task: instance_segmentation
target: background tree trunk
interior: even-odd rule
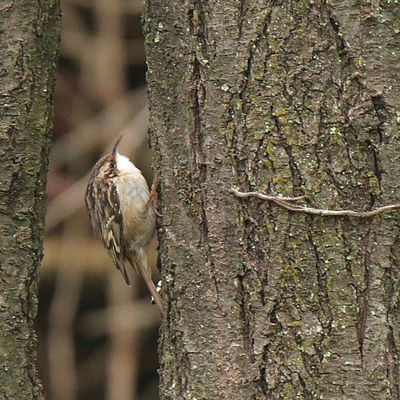
[[[162,175],[160,251],[165,298],[169,307],[161,329],[161,399],[399,399],[399,256],[399,212],[370,219],[316,217],[292,213],[260,200],[236,199],[228,190],[233,186],[242,190],[261,190],[287,196],[308,194],[311,205],[322,208],[366,210],[399,201],[400,107],[400,8],[396,1],[304,0],[289,1],[231,0],[202,1],[148,0],[144,23],[146,37],[152,137],[156,166]]]
[[[37,272],[42,256],[42,242],[45,205],[45,187],[53,110],[52,97],[55,75],[55,69],[59,38],[59,1],[2,1],[0,7],[0,107],[1,111],[0,130],[0,155],[2,166],[0,173],[0,296],[0,398],[5,399],[42,399],[41,388],[36,370],[36,339],[32,328],[37,308]]]

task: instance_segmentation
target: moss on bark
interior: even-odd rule
[[[37,310],[37,271],[42,258],[42,246],[45,205],[45,187],[53,110],[52,97],[59,38],[59,5],[57,1],[3,1],[0,7],[0,51],[2,55],[0,63],[0,107],[1,111],[0,132],[0,156],[3,168],[0,172],[0,294],[0,394],[3,399],[38,399],[43,397],[36,369],[36,340],[33,325]]]
[[[170,1],[148,0],[144,21],[146,38],[152,138],[156,167],[162,175],[161,202],[162,225],[160,254],[168,311],[162,327],[161,350],[161,398],[166,399],[397,399],[399,395],[398,345],[400,328],[398,315],[399,213],[363,220],[295,215],[258,200],[237,200],[227,191],[232,185],[242,190],[263,190],[289,196],[308,194],[316,207],[364,210],[399,201],[398,160],[399,149],[399,64],[400,41],[393,27],[400,12],[394,3],[381,2],[379,11],[364,2],[338,1]]]

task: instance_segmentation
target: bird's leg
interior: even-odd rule
[[[157,216],[162,217],[162,216],[157,210],[158,195],[157,190],[159,184],[160,178],[159,172],[157,170],[155,173],[151,187],[150,194],[150,199],[149,201],[152,206]]]

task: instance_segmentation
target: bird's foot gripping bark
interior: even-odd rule
[[[158,196],[157,189],[159,184],[160,178],[159,172],[156,171],[155,173],[151,187],[150,194],[150,202],[153,207],[155,212],[157,216],[162,217],[162,216],[157,210]]]

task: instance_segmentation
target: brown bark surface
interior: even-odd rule
[[[144,20],[147,50],[152,140],[157,168],[161,174],[161,204],[160,256],[167,313],[162,325],[161,352],[161,399],[399,399],[399,319],[400,237],[399,212],[371,218],[323,217],[293,213],[258,199],[237,199],[228,191],[232,186],[242,191],[259,190],[285,196],[309,195],[309,205],[319,208],[366,210],[400,201],[398,171],[400,148],[400,6],[397,1],[247,0],[183,1],[148,0]]]
[[[42,242],[45,205],[45,187],[53,109],[52,100],[59,35],[59,12],[58,1],[1,1],[0,8],[0,156],[2,167],[0,171],[0,399],[42,399],[41,388],[36,369],[36,338],[34,334],[33,325],[37,309],[37,271],[42,258]]]

